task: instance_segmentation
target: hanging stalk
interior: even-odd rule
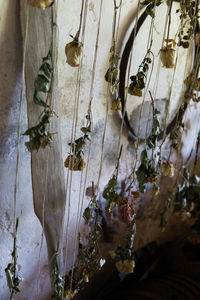
[[[17,233],[19,221],[17,217],[15,225],[15,230],[13,234],[14,235],[13,244],[13,248],[12,255],[13,263],[9,263],[6,269],[5,270],[7,280],[7,284],[10,291],[10,300],[14,300],[13,295],[19,293],[20,291],[19,286],[22,280],[23,279],[19,277],[17,273],[17,257],[18,259],[17,250]]]

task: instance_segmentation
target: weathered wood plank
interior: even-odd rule
[[[51,132],[58,133],[53,136],[53,142],[51,146],[33,153],[31,155],[31,164],[32,182],[34,205],[35,212],[42,225],[43,223],[43,204],[44,206],[44,231],[47,243],[50,266],[50,270],[54,262],[52,258],[55,254],[58,242],[62,239],[62,225],[64,214],[65,198],[65,189],[64,174],[62,156],[62,148],[60,134],[60,119],[54,116],[51,120]],[[28,124],[29,128],[33,126],[38,122],[38,117],[43,109],[34,104],[33,100],[34,86],[34,80],[37,74],[42,61],[42,57],[46,56],[50,48],[52,32],[51,15],[53,7],[43,11],[43,10],[29,6],[28,30],[27,47],[25,69],[26,96],[27,98]],[[21,21],[23,37],[25,36],[26,13],[27,1],[21,0]],[[58,113],[58,94],[55,88],[53,91],[54,103],[54,110]],[[60,249],[59,262],[60,268],[62,269],[62,252]],[[55,85],[56,87],[57,76],[55,73]]]

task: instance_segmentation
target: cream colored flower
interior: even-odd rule
[[[29,4],[32,6],[44,9],[47,8],[52,4],[53,4],[54,0],[31,0]]]
[[[121,261],[116,262],[116,264],[115,264],[118,271],[125,274],[129,274],[133,272],[134,270],[135,265],[135,261],[133,260],[125,260]]]
[[[165,48],[164,46],[164,48],[160,50],[160,57],[163,64],[163,67],[168,68],[174,68],[175,66],[175,50],[171,48]]]
[[[79,66],[79,63],[82,52],[82,43],[79,42],[74,40],[75,41],[73,41],[69,43],[65,46],[65,53],[67,58],[67,62],[70,66],[75,67]]]
[[[174,163],[168,162],[164,163],[163,164],[163,174],[164,176],[172,178],[173,177],[175,172],[175,168],[173,164]]]

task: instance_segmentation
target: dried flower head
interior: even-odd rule
[[[77,171],[81,171],[86,167],[86,163],[83,157],[80,157],[78,158],[72,155],[68,155],[68,156],[65,161],[64,164],[65,167],[71,169],[69,170]]]
[[[121,101],[120,99],[116,99],[112,101],[112,103],[111,110],[115,111],[122,110],[122,106]]]
[[[82,47],[83,47],[82,43],[74,39],[72,42],[68,43],[65,47],[65,53],[67,58],[67,62],[70,66],[74,67],[78,67],[79,65],[80,58],[82,53]]]
[[[132,191],[131,194],[132,194],[134,198],[139,198],[140,196],[140,192],[138,191]]]
[[[84,268],[83,273],[83,278],[84,282],[88,283],[89,281],[89,273],[86,268],[85,270]]]
[[[73,298],[78,292],[78,290],[74,289],[76,290],[68,289],[64,291],[64,297],[68,300]]]
[[[129,274],[133,272],[134,270],[135,265],[135,261],[133,260],[123,260],[116,262],[116,264],[115,264],[118,271],[125,274]]]
[[[48,133],[47,136],[40,137],[40,145],[43,149],[44,148],[49,144],[51,143],[52,139],[52,134]]]
[[[163,64],[163,67],[168,68],[174,68],[175,66],[175,50],[171,48],[170,48],[165,47],[160,50],[160,57]]]
[[[135,206],[135,205],[132,201],[131,197],[128,197],[122,201],[119,205],[118,210],[119,214],[118,217],[120,221],[124,223],[129,224],[134,220]]]
[[[151,191],[151,195],[153,196],[157,196],[160,192],[160,189],[158,185],[157,187],[156,183],[155,186],[154,184]]]
[[[137,97],[142,97],[142,90],[136,87],[135,88],[134,86],[132,90],[129,86],[128,91],[128,92],[130,95],[139,96]]]
[[[173,163],[169,162],[165,162],[167,163],[163,163],[163,174],[164,176],[172,178],[174,176],[175,170],[175,165],[174,167]]]
[[[54,0],[31,0],[29,4],[32,6],[40,8],[45,9],[51,6],[54,2]]]

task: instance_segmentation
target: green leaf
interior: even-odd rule
[[[36,91],[35,90],[33,101],[34,99],[34,103],[43,107],[49,107],[49,105],[46,105],[48,104],[44,102],[41,98],[38,92]]]
[[[50,83],[48,78],[43,75],[39,74],[39,76],[38,74],[35,80],[35,87],[36,91],[41,92],[47,93],[49,91],[50,87]]]
[[[40,68],[41,72],[42,70],[46,76],[47,76],[50,80],[53,72],[53,69],[51,67],[49,63],[45,62],[45,64],[44,62]]]
[[[85,134],[90,133],[91,132],[90,127],[91,126],[87,127],[82,127],[80,130]]]
[[[86,221],[87,222],[88,222],[92,215],[91,214],[90,209],[91,208],[87,207],[84,212],[83,215],[83,216]]]

